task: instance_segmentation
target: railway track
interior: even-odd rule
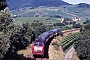
[[[48,60],[50,59],[42,58],[36,58],[36,60]]]
[[[27,58],[23,60],[51,60],[48,58],[36,58],[32,57],[32,55],[33,57],[32,52],[29,51],[31,51],[30,48],[27,48],[26,52],[27,51],[26,55],[23,56]],[[74,32],[79,32],[80,29],[72,29],[68,30],[62,31],[64,35],[68,35],[66,34]],[[66,58],[65,56],[65,59],[64,60],[66,59],[66,60],[69,60],[67,59]],[[48,48],[47,51],[49,48],[48,46]],[[49,55],[48,51],[47,52]],[[68,55],[69,57],[69,52]],[[52,40],[51,39],[51,41],[52,41]],[[50,44],[49,43],[49,45],[50,45]],[[71,53],[71,55],[72,55],[72,54]]]
[[[73,29],[62,31],[64,34],[67,33],[69,33],[70,31],[70,33],[74,31],[79,31],[81,29],[79,28],[75,29]]]

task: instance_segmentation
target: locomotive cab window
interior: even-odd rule
[[[35,43],[34,46],[38,46],[38,43]]]
[[[43,46],[44,45],[40,43],[39,46]]]

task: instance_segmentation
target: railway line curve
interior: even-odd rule
[[[50,60],[49,57],[49,51],[48,53],[50,45],[50,44],[54,38],[53,36],[51,39],[50,37],[50,41],[49,39],[47,43],[46,42],[45,50],[45,54],[44,58],[34,58],[32,54],[32,52],[29,52],[32,50],[29,48],[28,47],[26,51],[27,53],[22,56],[24,56],[23,59],[20,60]],[[79,32],[80,29],[70,29],[72,30],[61,31],[65,34],[63,35],[67,35],[68,33],[75,32]]]

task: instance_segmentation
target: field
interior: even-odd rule
[[[68,18],[72,18],[74,15],[80,18],[84,18],[82,19],[89,18],[90,19],[89,15],[90,17],[90,8],[81,8],[75,5],[62,5],[64,6],[56,7],[38,7],[33,9],[27,8],[29,7],[25,8],[21,8],[17,10],[12,11],[10,12],[14,15],[20,15],[22,17],[33,17],[36,13],[36,12],[41,15],[48,15],[49,16],[54,15],[58,15]]]
[[[51,23],[53,23],[51,24],[56,23],[61,21],[61,18],[53,18],[49,20],[45,20],[49,18],[47,17],[41,17],[43,18],[35,17],[20,17],[18,18],[12,18],[16,21],[14,22],[20,22],[24,23],[29,22],[31,25],[32,21],[33,23],[35,19],[36,20],[43,22],[44,24],[48,24]]]
[[[22,17],[12,18],[16,21],[14,22],[20,22],[24,23],[29,22],[30,24],[36,20],[38,20],[44,23],[45,24],[51,24],[55,23],[59,22],[57,23],[61,22],[62,19],[60,18],[50,18],[50,20],[48,16],[57,15],[59,15],[66,18],[72,18],[74,15],[79,18],[82,18],[83,20],[75,22],[78,23],[83,24],[81,23],[85,22],[86,18],[89,18],[90,19],[89,15],[90,17],[90,8],[80,8],[75,5],[62,5],[64,6],[54,7],[38,7],[33,9],[27,8],[29,7],[25,8],[22,8],[18,10],[11,11],[12,14],[15,15],[19,15]],[[38,15],[38,14],[43,16],[47,16],[45,17],[32,17],[36,14]]]
[[[66,50],[73,44],[80,34],[79,32],[75,33],[71,34],[73,33],[68,34],[66,37],[64,37],[60,43],[60,44],[65,52],[65,50]]]

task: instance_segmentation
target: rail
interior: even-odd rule
[[[71,60],[72,56],[74,50],[73,47],[69,50],[71,51],[67,51],[69,52],[65,55],[65,59],[63,60]],[[69,30],[61,31],[65,34],[73,31],[77,31],[81,29],[71,29]],[[31,56],[31,59],[31,60],[35,60],[33,59],[38,60],[50,60],[46,58],[32,58]],[[30,51],[31,50],[26,50],[29,52],[25,55],[27,56],[23,56],[29,58],[30,58],[30,57],[27,57]]]

